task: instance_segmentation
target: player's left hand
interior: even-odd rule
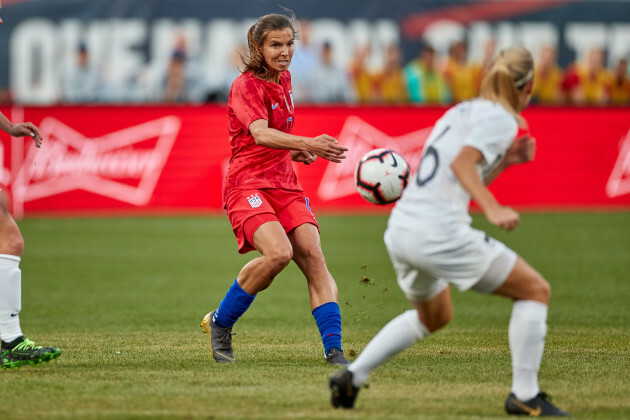
[[[293,150],[291,152],[292,160],[296,162],[300,162],[306,164],[304,165],[309,165],[316,160],[317,156],[317,155],[314,154],[307,151]]]
[[[528,135],[524,135],[515,139],[514,141],[506,153],[506,163],[510,164],[518,164],[532,161],[534,159],[536,148],[536,139]]]
[[[515,229],[518,225],[520,220],[520,215],[514,210],[508,207],[497,205],[492,207],[485,210],[485,213],[488,220],[492,224],[508,231]]]
[[[42,138],[41,134],[37,126],[30,122],[23,123],[14,124],[7,132],[14,137],[21,137],[28,136],[34,139],[36,147],[41,147]]]

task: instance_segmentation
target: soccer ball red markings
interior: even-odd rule
[[[397,153],[391,150],[381,148],[375,149],[365,154],[360,160],[355,170],[355,182],[358,192],[363,198],[372,203],[381,205],[390,204],[398,200],[408,183],[410,172],[409,166],[405,159]]]

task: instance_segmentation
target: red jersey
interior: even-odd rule
[[[235,189],[252,189],[275,188],[303,191],[294,170],[290,151],[270,148],[256,144],[248,128],[253,121],[260,119],[268,120],[268,127],[291,134],[294,120],[291,79],[290,73],[286,71],[280,75],[280,84],[270,82],[260,79],[250,72],[240,75],[232,84],[228,102],[228,123],[231,152],[230,163],[223,182],[223,196],[225,204],[228,192]]]

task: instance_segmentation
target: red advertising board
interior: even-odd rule
[[[224,104],[199,106],[157,106],[5,107],[0,110],[14,122],[31,121],[39,126],[45,141],[40,149],[25,139],[12,139],[5,133],[0,133],[3,166],[0,170],[0,182],[8,186],[13,196],[14,210],[18,215],[55,214],[73,215],[90,214],[151,214],[201,212],[220,212],[222,175],[229,159],[230,152],[227,137],[227,118]],[[491,187],[500,202],[522,209],[582,209],[589,208],[630,209],[630,108],[544,108],[530,107],[524,114],[537,141],[537,156],[534,162],[508,169]],[[326,132],[350,149],[344,162],[337,165],[321,159],[309,166],[296,164],[296,169],[315,211],[374,212],[388,209],[367,203],[356,193],[353,176],[356,163],[366,151],[380,147],[390,148],[402,154],[415,169],[418,165],[424,142],[434,123],[446,108],[402,107],[327,107],[304,106],[297,109],[294,133],[311,137]]]

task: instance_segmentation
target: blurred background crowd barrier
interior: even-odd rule
[[[382,211],[389,209],[367,204],[354,192],[353,169],[362,154],[375,147],[393,148],[407,158],[415,172],[427,134],[449,104],[476,96],[482,76],[495,53],[506,46],[522,45],[532,50],[537,66],[534,102],[524,113],[538,142],[537,160],[525,168],[512,168],[491,187],[504,203],[526,209],[630,208],[630,85],[627,63],[630,53],[630,0],[409,1],[405,0],[288,0],[280,3],[294,12],[299,20],[299,38],[291,68],[294,99],[298,104],[294,134],[314,136],[326,131],[351,149],[344,164],[334,165],[320,159],[312,166],[295,165],[315,211],[346,212]],[[238,72],[239,52],[245,48],[247,28],[262,14],[283,12],[276,0],[3,0],[0,30],[0,110],[13,121],[31,121],[40,126],[46,142],[41,149],[0,132],[0,183],[10,188],[15,215],[145,214],[222,212],[220,186],[229,155],[225,106],[229,89]]]
[[[627,62],[630,55],[630,2],[622,0],[409,1],[405,0],[289,0],[280,3],[294,11],[300,22],[300,35],[292,67],[295,102],[383,104],[447,104],[476,96],[486,67],[496,51],[515,43],[530,48],[537,61],[535,102],[546,104],[626,105],[630,104],[630,81]],[[0,28],[0,103],[44,104],[73,103],[193,103],[225,101],[233,78],[238,74],[238,52],[246,47],[246,31],[259,15],[282,11],[276,0],[241,0],[237,3],[217,0],[3,0],[4,23]]]
[[[40,149],[29,143],[3,136],[0,151],[4,151],[3,180],[10,181],[16,215],[154,214],[220,213],[222,178],[230,156],[224,105],[180,106],[156,106],[122,106],[0,107],[0,111],[15,119],[34,121],[40,125],[45,142]],[[523,209],[542,210],[630,209],[630,112],[625,108],[530,107],[524,113],[538,142],[537,159],[524,167],[512,168],[490,186],[503,203]],[[361,107],[305,105],[299,109],[295,133],[311,137],[328,131],[349,149],[346,159],[339,165],[320,159],[310,166],[294,165],[315,212],[384,212],[392,206],[370,205],[357,194],[354,182],[354,169],[363,153],[382,146],[398,151],[411,164],[413,183],[424,143],[435,122],[445,111],[439,107]]]

